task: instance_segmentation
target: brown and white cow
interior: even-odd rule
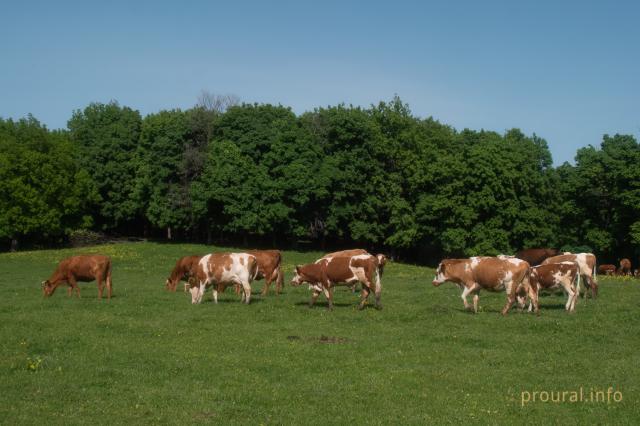
[[[631,275],[631,263],[629,259],[625,258],[624,258],[620,260],[620,266],[618,270],[618,274],[623,276],[630,275]]]
[[[77,297],[80,297],[80,290],[76,282],[86,282],[97,281],[99,298],[102,298],[103,288],[105,283],[107,287],[107,296],[109,300],[112,295],[111,262],[109,256],[99,255],[80,255],[67,258],[61,261],[48,280],[42,282],[42,288],[45,297],[51,296],[60,284],[65,283],[69,284],[68,295],[70,296],[75,288]]]
[[[360,255],[370,255],[367,250],[361,249],[347,249],[349,250],[344,250],[326,254],[320,259],[315,262],[317,263],[324,259],[330,259],[336,257],[350,257]],[[387,262],[387,257],[383,254],[377,254],[375,256],[378,262],[378,267],[379,275],[382,276],[385,266]],[[355,292],[357,284],[354,284],[350,286],[352,292]]]
[[[528,277],[529,264],[525,261],[511,256],[503,256],[501,257],[472,257],[468,259],[444,259],[438,266],[432,284],[437,287],[446,281],[451,281],[458,285],[463,291],[461,296],[465,309],[471,308],[467,301],[467,296],[473,293],[473,305],[474,313],[478,312],[479,293],[482,289],[490,291],[501,291],[506,290],[507,301],[501,313],[505,316],[515,302],[520,286],[528,294],[533,303],[534,309],[538,314],[538,304],[537,295],[530,287]]]
[[[533,248],[529,249],[525,249],[517,252],[515,256],[520,259],[527,261],[531,266],[536,266],[541,264],[546,258],[558,255],[559,253],[558,249],[546,248]]]
[[[612,264],[602,264],[598,266],[597,271],[598,269],[598,274],[603,275],[615,275],[616,271],[616,266]]]
[[[564,262],[560,263],[550,263],[533,267],[530,268],[530,274],[529,281],[532,289],[538,297],[541,291],[562,288],[567,296],[567,302],[564,308],[570,312],[575,312],[575,305],[580,288],[580,273],[578,264],[574,262]],[[522,287],[518,292],[518,303],[521,308],[524,308],[527,294]],[[531,302],[529,305],[529,312],[532,308]]]
[[[177,261],[169,277],[165,283],[165,287],[167,290],[175,292],[178,284],[182,280],[188,281],[189,278],[194,275],[197,266],[201,258],[199,255],[183,256]],[[185,284],[185,291],[187,291],[187,287]]]
[[[380,278],[378,258],[367,253],[350,256],[339,256],[321,259],[312,264],[296,265],[294,277],[291,282],[291,286],[298,286],[305,282],[309,284],[313,294],[308,307],[313,306],[320,293],[324,293],[328,301],[328,309],[333,309],[333,288],[338,285],[345,285],[349,286],[358,282],[362,283],[361,301],[358,309],[363,309],[370,293],[375,293],[375,307],[382,310],[380,301],[382,287]]]
[[[200,260],[196,268],[196,273],[190,280],[190,290],[192,298],[192,304],[196,304],[201,303],[206,287],[212,285],[214,302],[217,303],[218,291],[225,286],[239,284],[243,289],[241,301],[249,305],[251,296],[251,282],[256,278],[258,271],[258,266],[256,257],[247,253],[214,253],[203,256]]]
[[[591,253],[579,253],[575,254],[567,253],[565,254],[545,259],[543,264],[556,263],[561,263],[567,261],[577,263],[579,267],[581,276],[584,281],[586,287],[590,289],[593,298],[597,297],[598,289],[596,270],[596,257]],[[585,301],[587,293],[585,290]]]
[[[254,279],[258,280],[264,278],[265,280],[265,284],[261,294],[266,295],[272,282],[276,280],[276,294],[280,294],[283,287],[284,277],[281,266],[282,262],[282,256],[280,250],[253,250],[246,252],[256,257],[258,267],[258,276]]]

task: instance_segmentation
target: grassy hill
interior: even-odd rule
[[[477,316],[463,311],[459,291],[453,284],[432,288],[433,269],[394,263],[389,264],[383,277],[382,312],[372,308],[357,311],[358,296],[343,287],[335,292],[335,310],[328,313],[323,295],[314,309],[307,309],[310,293],[305,285],[294,289],[288,285],[295,264],[316,260],[322,253],[284,252],[286,283],[284,294],[260,297],[263,281],[255,282],[251,306],[240,305],[238,297],[228,289],[215,306],[208,291],[203,304],[193,307],[187,294],[165,292],[162,285],[177,258],[185,254],[205,254],[212,249],[197,245],[131,243],[72,250],[48,250],[0,255],[0,424],[120,424],[124,423],[321,424],[539,423],[637,423],[640,419],[640,330],[638,316],[640,280],[601,279],[600,299],[586,304],[580,299],[574,316],[564,312],[564,295],[542,297],[540,318],[513,310],[508,317],[500,317],[505,294],[480,293],[481,311]],[[114,299],[98,301],[96,283],[81,283],[82,299],[68,298],[62,286],[51,299],[43,299],[40,287],[61,258],[78,253],[102,253],[113,257]],[[623,401],[595,402],[532,402],[522,405],[523,392],[582,391],[586,400],[592,391],[606,391],[611,385]]]

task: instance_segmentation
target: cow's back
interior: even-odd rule
[[[569,262],[573,262],[577,263],[580,269],[580,272],[582,275],[589,276],[595,275],[594,270],[596,262],[596,257],[591,253],[580,253],[576,254],[565,254],[552,257],[546,259],[542,264],[556,263]]]
[[[555,256],[559,253],[557,249],[542,248],[533,248],[531,249],[525,249],[517,252],[515,256],[516,257],[527,262],[532,266],[536,266],[541,264],[546,259],[550,257]]]
[[[518,258],[512,257],[506,257],[502,258],[494,257],[482,257],[478,258],[471,258],[471,262],[470,266],[472,271],[473,276],[476,282],[483,287],[488,288],[496,287],[498,289],[502,288],[501,284],[512,281],[518,284],[523,280],[528,270],[529,266],[528,262]]]
[[[72,275],[79,280],[86,280],[91,281],[98,277],[105,278],[111,267],[111,261],[108,256],[100,255],[78,255],[67,259],[69,261],[61,265],[67,276],[68,275]]]

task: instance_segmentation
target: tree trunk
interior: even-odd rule
[[[170,226],[168,227],[167,228],[167,238],[168,240],[172,240],[172,231]]]
[[[12,238],[11,241],[10,251],[12,252],[16,252],[18,247],[18,240],[14,238]]]
[[[244,233],[243,234],[243,245],[244,247],[248,247],[248,237],[246,232]]]

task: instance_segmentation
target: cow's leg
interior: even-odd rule
[[[213,299],[215,304],[218,304],[218,285],[213,285],[212,287],[212,291]]]
[[[67,281],[68,283],[71,287],[71,293],[75,288],[77,296],[79,298],[80,298],[80,294],[79,287],[78,288],[77,282],[73,276],[70,276]]]
[[[327,287],[323,288],[323,291],[328,302],[328,310],[333,310],[333,289],[332,287],[326,288]]]
[[[529,312],[531,312],[533,306],[533,309],[536,315],[539,315],[539,300],[538,296],[540,287],[535,288],[529,284],[528,289],[528,295],[530,300],[529,307]]]
[[[462,299],[464,304],[465,310],[469,310],[470,308],[470,306],[468,302],[467,301],[467,297],[471,291],[473,287],[469,287],[465,286],[461,296]]]
[[[284,277],[280,267],[276,270],[276,294],[280,294],[283,288],[284,282]]]
[[[312,293],[312,295],[311,299],[309,303],[309,308],[312,308],[316,301],[320,293],[320,292],[315,289],[314,289]]]
[[[368,297],[370,293],[370,288],[366,286],[362,286],[361,293],[361,300],[358,308],[361,310],[365,307]]]
[[[204,295],[206,289],[206,285],[203,281],[202,283],[200,283],[198,295],[196,303],[199,304],[200,304]]]
[[[249,282],[247,281],[246,281],[242,283],[243,291],[244,289],[244,300],[247,305],[250,304],[251,294],[251,286]]]
[[[271,276],[274,274],[267,274],[269,275],[265,275],[265,284],[261,293],[262,296],[266,296],[268,294],[269,288],[272,282],[273,277]]]
[[[473,301],[474,313],[478,314],[478,308],[479,296],[478,291],[475,291],[473,294]]]

